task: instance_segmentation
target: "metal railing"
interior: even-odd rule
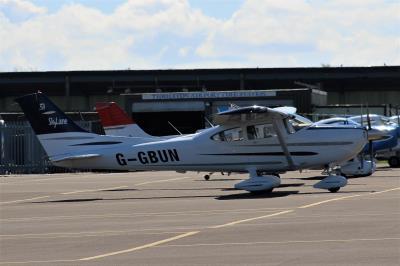
[[[10,121],[12,122],[0,123],[0,174],[39,173],[67,172],[74,171],[69,169],[53,166],[47,157],[47,155],[31,127],[27,121]],[[89,131],[91,130],[91,122],[85,121],[80,121],[75,123],[77,123],[83,128]]]

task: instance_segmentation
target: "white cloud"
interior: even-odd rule
[[[300,0],[246,0],[231,17],[226,19],[218,19],[206,15],[199,9],[192,8],[187,0],[132,0],[122,3],[112,12],[104,13],[98,9],[80,4],[67,4],[52,12],[27,0],[0,0],[0,70],[10,71],[16,68],[48,70],[97,69],[126,69],[196,67],[258,67],[318,66],[322,63],[334,65],[367,65],[400,64],[400,31],[400,5],[397,1],[359,0],[312,1]]]
[[[161,58],[168,53],[168,39],[163,43],[159,41],[161,35],[173,40],[178,37],[185,38],[192,36],[204,35],[208,32],[207,28],[218,22],[214,19],[206,17],[199,11],[190,8],[186,1],[151,0],[153,1],[128,1],[117,8],[114,13],[105,14],[98,10],[79,4],[70,4],[64,6],[54,13],[42,15],[20,23],[13,23],[0,13],[0,38],[5,41],[0,44],[0,68],[22,68],[26,67],[47,70],[49,65],[58,69],[98,69],[129,68],[157,68]],[[147,53],[141,53],[139,48],[152,50]]]
[[[400,7],[398,2],[366,1],[341,1],[304,1],[300,0],[292,1],[277,1],[269,0],[261,1],[249,0],[228,20],[224,22],[223,26],[210,33],[206,39],[198,46],[196,51],[198,55],[204,58],[214,58],[234,56],[240,54],[250,61],[265,57],[272,61],[265,61],[263,66],[308,66],[316,63],[320,57],[320,63],[326,63],[350,65],[382,65],[384,61],[389,64],[400,64],[400,55],[399,43]],[[282,61],[286,56],[296,60]],[[258,56],[254,57],[254,50],[258,51]],[[323,62],[327,57],[330,62]]]
[[[0,13],[3,13],[5,17],[14,22],[17,22],[26,20],[33,17],[34,16],[44,14],[48,11],[47,10],[46,8],[35,5],[29,1],[25,0],[0,0]]]

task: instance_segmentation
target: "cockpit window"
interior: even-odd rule
[[[288,119],[284,119],[284,125],[288,134],[292,134],[296,132],[296,131],[293,125],[290,120],[291,119],[286,118]]]
[[[239,127],[235,128],[234,128],[222,131],[212,136],[211,138],[216,141],[238,141],[243,140],[243,132],[241,128]]]
[[[299,130],[305,127],[310,125],[310,123],[302,123],[304,122],[295,118],[291,119],[286,119],[284,122],[286,128],[289,134],[294,133]]]

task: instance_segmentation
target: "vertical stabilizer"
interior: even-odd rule
[[[20,106],[31,125],[36,135],[70,132],[88,132],[80,127],[61,111],[48,97],[43,94],[39,92],[40,93],[36,93],[23,96],[16,99],[15,100]]]
[[[153,138],[142,130],[123,109],[114,102],[107,103],[105,102],[100,102],[96,104],[96,110],[99,115],[102,124],[106,134],[109,135],[119,136],[136,137],[140,137]]]

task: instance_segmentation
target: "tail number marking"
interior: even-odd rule
[[[114,156],[116,156],[117,163],[122,166],[126,166],[130,161],[137,161],[137,160],[142,164],[150,164],[171,162],[180,161],[180,159],[178,153],[176,149],[167,149],[167,150],[145,151],[147,152],[141,151],[137,153],[138,159],[134,158],[129,159],[125,159],[124,155],[122,153],[118,153]]]
[[[168,149],[166,150],[149,151],[145,152],[138,152],[138,158],[140,162],[140,163],[144,164],[155,163],[164,162],[162,163],[169,162],[180,161],[178,153],[176,149]]]

